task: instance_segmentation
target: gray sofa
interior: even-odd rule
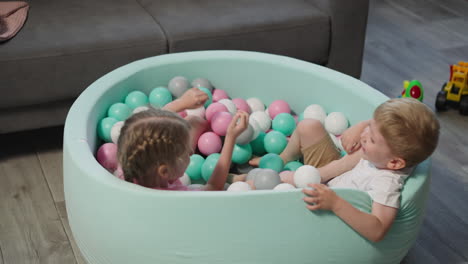
[[[30,7],[28,18],[23,28],[13,39],[0,44],[0,133],[32,129],[63,124],[68,110],[74,100],[85,88],[99,77],[120,66],[142,58],[168,53],[198,50],[228,49],[257,51],[284,55],[323,65],[358,78],[360,75],[369,0],[238,0],[234,1],[218,0],[89,0],[70,1],[62,0],[29,1]]]

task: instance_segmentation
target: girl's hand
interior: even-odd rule
[[[234,139],[238,137],[248,126],[249,114],[243,111],[238,111],[233,118],[228,127],[227,131],[226,136],[232,137]]]
[[[205,103],[209,98],[207,94],[198,88],[192,88],[188,90],[179,98],[179,99],[184,106],[185,109],[193,109],[198,108],[204,105]]]
[[[327,186],[322,184],[308,184],[308,186],[315,189],[307,189],[305,188],[301,191],[307,196],[302,199],[307,203],[307,208],[310,210],[319,210],[317,209],[325,210],[329,210],[334,211],[338,203],[339,198],[337,194]]]
[[[353,153],[361,147],[360,138],[361,140],[361,134],[367,125],[366,121],[357,124],[349,128],[342,134],[341,138],[341,142],[343,147],[345,151],[349,154]]]

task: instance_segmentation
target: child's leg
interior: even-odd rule
[[[190,135],[192,142],[192,148],[194,152],[196,149],[199,137],[207,130],[209,126],[208,121],[199,117],[195,116],[188,116],[184,118],[189,122],[191,128],[190,131]]]

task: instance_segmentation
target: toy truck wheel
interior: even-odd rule
[[[435,106],[438,111],[442,111],[446,109],[446,105],[447,101],[446,96],[446,92],[444,91],[439,91],[436,98]]]
[[[468,115],[468,96],[463,96],[461,100],[460,99],[459,109],[459,113],[462,115]]]

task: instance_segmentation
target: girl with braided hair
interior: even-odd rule
[[[123,170],[125,180],[151,188],[169,190],[188,190],[186,186],[183,186],[179,179],[184,173],[190,162],[190,156],[193,152],[190,123],[173,112],[161,109],[150,109],[134,115],[127,120],[122,128],[118,143],[118,158]],[[209,180],[205,186],[205,190],[223,190],[229,171],[235,140],[248,127],[248,113],[238,111],[229,125],[219,160]]]

